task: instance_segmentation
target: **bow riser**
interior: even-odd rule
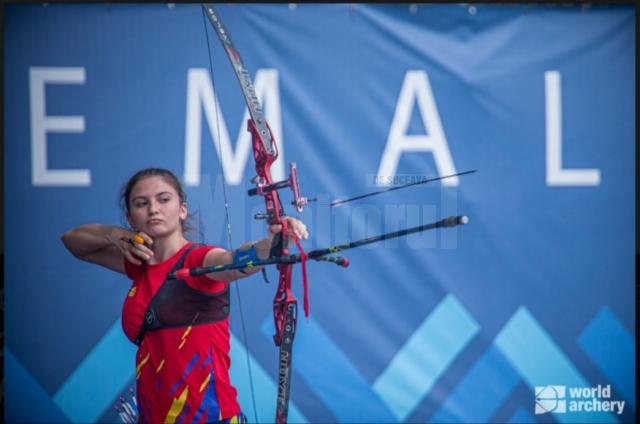
[[[265,192],[260,191],[260,187],[267,186],[273,184],[273,179],[271,175],[270,169],[272,165],[276,160],[278,156],[278,151],[274,141],[273,147],[272,152],[267,151],[261,132],[257,127],[253,119],[249,119],[247,125],[248,129],[251,134],[254,160],[255,160],[255,167],[258,178],[254,180],[258,188],[260,194],[264,196],[266,208],[265,215],[268,225],[282,224],[284,214],[278,192],[276,190]],[[269,139],[273,142],[270,129],[266,123],[266,128],[269,134]]]

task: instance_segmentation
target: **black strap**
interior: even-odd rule
[[[146,333],[154,322],[154,315],[152,307],[153,299],[152,299],[149,304],[146,311],[141,328],[134,342],[138,347],[141,343]],[[178,261],[174,266],[170,272],[174,272],[182,268],[187,257],[190,251],[199,245],[194,243],[186,249]],[[164,285],[167,281],[166,278],[162,285]],[[162,286],[158,290],[159,293],[162,288]]]

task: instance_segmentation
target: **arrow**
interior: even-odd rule
[[[329,204],[330,207],[338,206],[352,201],[396,190],[412,186],[445,179],[469,174],[477,172],[476,170],[471,170],[463,172],[450,175],[421,180],[419,181],[406,184],[399,186],[386,189],[361,195],[350,198],[343,200],[336,200]]]

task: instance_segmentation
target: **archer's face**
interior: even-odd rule
[[[129,222],[134,230],[144,232],[153,238],[167,236],[177,231],[182,232],[182,226],[181,222],[187,218],[187,209],[186,204],[180,202],[180,198],[175,189],[160,176],[151,176],[143,179],[136,183],[131,191],[129,199]]]

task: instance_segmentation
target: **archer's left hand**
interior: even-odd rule
[[[299,220],[292,217],[286,217],[287,225],[288,229],[294,233],[299,239],[308,239],[308,233],[307,228],[303,222]],[[282,225],[270,225],[269,228],[269,233],[268,237],[272,242],[274,235],[282,231]]]

